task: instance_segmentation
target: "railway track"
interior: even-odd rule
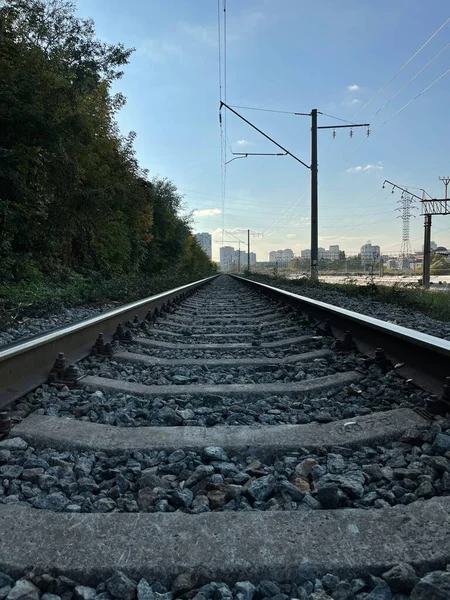
[[[0,598],[38,600],[43,591],[65,600],[170,600],[174,598],[260,600],[264,598],[312,600],[430,600],[450,597],[450,499],[450,423],[436,413],[446,411],[445,381],[450,343],[252,282],[223,276],[180,288],[76,325],[0,351],[1,398],[15,427],[0,444]],[[49,383],[44,383],[56,353],[63,351],[70,360],[79,360],[75,372],[61,355]]]

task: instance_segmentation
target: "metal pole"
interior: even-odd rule
[[[248,236],[248,240],[247,247],[248,245],[247,253],[248,251],[247,263],[247,267],[248,275],[250,272],[250,231],[249,229],[247,230]]]
[[[312,109],[311,114],[311,280],[318,280],[318,169],[317,146],[317,109]]]
[[[424,246],[423,269],[423,287],[428,289],[430,285],[430,275],[431,253],[431,231],[432,215],[425,215],[424,220]]]
[[[241,260],[240,249],[240,240],[239,242],[238,259],[238,274],[240,274],[240,264]]]

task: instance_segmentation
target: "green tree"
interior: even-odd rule
[[[121,135],[115,119],[116,113],[125,103],[124,97],[111,91],[111,84],[120,78],[133,50],[120,44],[107,44],[97,39],[93,22],[76,17],[74,3],[69,0],[5,0],[0,6],[0,160],[0,278],[15,280],[43,275],[61,280],[73,271],[94,271],[109,275],[124,272],[155,272],[186,266],[186,241],[191,234],[189,216],[182,216],[182,199],[173,183],[164,179],[148,181],[146,172],[139,167],[133,145],[135,134]],[[206,268],[203,258],[196,251],[188,253],[192,260]]]

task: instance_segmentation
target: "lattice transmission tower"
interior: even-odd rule
[[[400,215],[397,217],[402,219],[402,240],[400,252],[400,260],[402,268],[410,268],[410,262],[412,251],[410,241],[410,218],[416,216],[411,213],[417,208],[414,205],[414,199],[408,192],[403,192],[401,198],[398,202],[401,206],[396,210],[400,211]]]
[[[448,186],[450,182],[450,177],[448,176],[440,176],[439,179],[441,181],[444,183],[445,191],[445,199],[448,199]]]

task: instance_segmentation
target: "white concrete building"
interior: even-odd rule
[[[233,267],[238,268],[240,264],[241,271],[246,270],[248,263],[248,255],[246,251],[236,249],[230,246],[223,246],[220,250],[220,265],[222,271],[228,271]],[[250,266],[256,265],[257,260],[255,252],[250,252]]]
[[[220,265],[222,271],[226,271],[230,270],[234,262],[235,258],[235,249],[230,246],[224,246],[220,248]]]
[[[318,251],[318,258],[332,261],[339,260],[340,254],[340,249],[339,245],[330,245],[328,250],[319,246]],[[301,258],[307,259],[311,259],[311,249],[306,249],[301,251]]]
[[[370,239],[367,243],[362,246],[360,250],[361,258],[361,263],[369,262],[377,260],[381,257],[381,253],[380,246],[376,245],[372,245]]]
[[[340,249],[339,245],[330,245],[327,254],[326,259],[334,261],[339,260],[340,256]]]
[[[291,249],[287,249],[281,250],[275,250],[270,252],[269,255],[269,262],[284,261],[288,261],[293,259],[294,257],[294,253]]]
[[[212,238],[211,234],[206,232],[201,232],[203,233],[199,233],[195,234],[197,241],[211,260],[212,257]]]

